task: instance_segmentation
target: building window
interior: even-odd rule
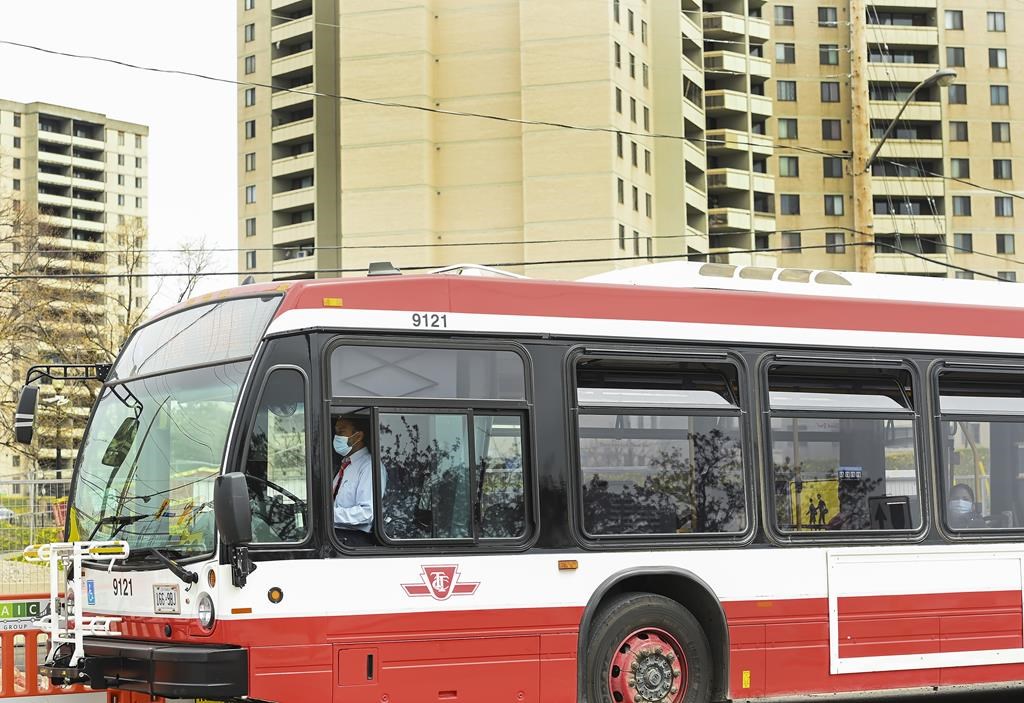
[[[1009,122],[992,122],[992,141],[999,143],[1007,143],[1011,141],[1010,132],[1010,126]]]
[[[839,86],[839,82],[829,81],[823,81],[820,86],[821,90],[821,101],[827,103],[836,103],[840,101]]]
[[[968,158],[951,158],[951,176],[957,178],[970,178],[970,163]]]
[[[245,25],[244,32],[244,42],[250,42],[254,41],[255,37],[255,24],[250,23]]]
[[[950,104],[967,104],[967,87],[963,84],[955,84],[949,86],[947,90],[948,94],[948,100]]]
[[[618,224],[618,241],[620,249],[625,250],[625,226],[622,224]]]
[[[643,109],[643,126],[645,131],[650,131],[650,112],[649,108],[645,106]]]
[[[118,174],[117,177],[117,185],[120,186],[124,186],[125,184],[125,176],[122,174]]]
[[[256,185],[247,185],[245,188],[245,204],[252,204],[256,202]]]
[[[256,268],[256,252],[251,250],[246,252],[245,257],[245,261],[246,269],[250,270]]]
[[[779,118],[777,122],[778,126],[778,137],[781,139],[794,139],[798,138],[798,122],[796,118]]]
[[[989,56],[989,62],[990,68],[1007,68],[1007,52],[1005,48],[990,48],[988,52]]]
[[[246,107],[250,107],[255,105],[256,99],[256,91],[255,87],[245,88],[244,95],[244,103]]]
[[[645,20],[641,20],[641,38],[642,44],[647,45],[647,24]]]
[[[634,256],[640,256],[640,242],[639,233],[637,230],[633,230],[632,233],[633,246],[633,250]]]
[[[780,214],[785,215],[796,215],[800,214],[800,195],[796,194],[782,194],[779,196]]]
[[[122,194],[117,194],[116,199],[117,205],[120,206],[124,206],[125,204],[125,196]]]
[[[818,7],[818,23],[820,27],[838,27],[838,11],[836,7]]]
[[[950,141],[968,141],[968,123],[965,121],[951,121],[949,124],[949,137]]]
[[[135,157],[135,168],[140,169],[143,167],[142,161],[142,157]]]
[[[838,45],[832,44],[825,44],[823,45],[819,45],[819,63],[822,65],[839,65],[839,49]]]
[[[621,179],[617,179],[617,198],[619,204],[625,204],[625,185],[623,179],[619,178]]]
[[[21,180],[19,179],[13,179],[12,186],[14,191],[20,191],[21,189]],[[122,197],[124,196],[120,196],[118,197]]]
[[[647,175],[651,174],[651,152],[645,148],[644,153],[644,170]]]
[[[987,30],[991,32],[1006,32],[1005,13],[1000,11],[998,12],[987,12]]]
[[[627,10],[627,28],[630,34],[635,34],[635,14],[633,10]]]
[[[142,187],[142,178],[140,177],[135,177],[135,185],[136,189],[141,189]]]
[[[621,132],[616,132],[616,152],[618,158],[622,158],[624,154],[624,140],[623,136]]]
[[[140,210],[143,206],[143,199],[140,197],[136,197],[135,200],[135,208]]]
[[[620,0],[613,0],[612,6],[613,8],[613,18],[616,23],[620,23]]]
[[[642,68],[642,81],[645,88],[649,86],[649,66],[645,63],[643,63]]]
[[[1007,180],[1012,179],[1012,161],[1009,159],[995,159],[993,162],[993,178],[997,180]]]
[[[974,280],[974,273],[971,271],[955,271],[955,279]]]
[[[250,74],[255,73],[255,62],[256,60],[254,55],[250,55],[245,57],[244,62],[244,71],[246,75]]]
[[[998,278],[1004,281],[1012,282],[1016,282],[1017,278],[1016,276],[1016,272],[1010,271],[998,271],[997,274]]]
[[[118,146],[124,146],[125,142],[125,135],[124,131],[117,131],[117,140]]]
[[[255,152],[250,152],[245,154],[245,171],[249,172],[255,170],[256,166],[256,156]]]
[[[21,137],[15,136],[13,139],[13,147],[16,148],[21,148]]]
[[[13,158],[13,169],[18,170],[21,168],[21,159],[19,158]]]
[[[783,5],[777,5],[774,9],[774,23],[778,26],[794,26],[794,15],[793,6]]]
[[[947,67],[965,67],[965,52],[963,47],[946,47],[946,63]]]
[[[1000,217],[1013,217],[1014,212],[1013,201],[1010,196],[995,196],[995,216]]]
[[[970,233],[954,233],[954,248],[961,253],[969,253],[973,252],[973,235]]]
[[[639,191],[637,187],[633,185],[632,190],[632,208],[635,212],[639,212]]]
[[[255,0],[244,0],[244,8],[246,11],[251,10],[253,10],[255,5]]]
[[[823,157],[823,178],[843,178],[843,162],[841,158],[837,157]]]
[[[14,113],[13,116],[13,126],[16,127],[20,127],[21,125],[21,114],[19,113]]]
[[[256,218],[247,218],[245,221],[245,235],[248,237],[255,236],[256,232]]]
[[[125,164],[125,156],[122,154],[118,154],[117,157],[117,165],[120,166],[124,166]]]
[[[963,30],[963,12],[960,10],[945,10],[945,29],[950,30]]]
[[[135,145],[136,149],[141,149],[143,145],[143,139],[142,135],[135,135]]]
[[[795,63],[795,45],[792,43],[786,43],[780,42],[775,44],[776,54],[776,62],[780,64],[791,64]]]
[[[799,177],[799,157],[793,156],[779,156],[779,175],[782,177]]]
[[[616,87],[615,92],[615,106],[617,114],[622,114],[623,108],[623,96],[621,88]]]
[[[631,142],[631,161],[633,166],[636,167],[638,166],[639,152],[639,148],[636,142]]]
[[[649,193],[645,193],[645,213],[647,218],[651,218],[653,211],[653,206],[652,195]]]
[[[249,120],[245,122],[245,138],[248,139],[254,138],[256,135],[256,120]]]
[[[630,53],[629,56],[629,73],[630,77],[635,79],[636,75],[636,58],[634,54]]]
[[[996,251],[1000,254],[1015,254],[1015,234],[996,234]]]
[[[783,249],[792,250],[791,252],[785,252],[788,253],[796,253],[800,251],[802,247],[801,236],[801,232],[782,232],[781,237],[781,244]]]
[[[1002,85],[994,85],[990,87],[990,100],[992,105],[1008,105],[1008,86]]]
[[[631,97],[630,100],[630,118],[633,123],[636,123],[637,117],[637,102],[635,98]]]
[[[824,202],[825,214],[828,216],[842,216],[844,213],[844,199],[842,195],[836,194],[826,194],[824,197]]]
[[[953,212],[953,216],[970,216],[972,211],[970,196],[952,196]]]
[[[822,140],[841,140],[841,120],[835,119],[822,119]]]
[[[613,51],[614,59],[614,63],[616,68],[621,68],[621,45],[615,41]]]
[[[827,232],[825,236],[826,238],[826,253],[833,254],[845,254],[845,232]]]
[[[795,101],[797,92],[796,82],[792,80],[777,80],[777,99],[780,101]]]

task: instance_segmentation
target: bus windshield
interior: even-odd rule
[[[124,539],[134,549],[157,548],[174,557],[188,557],[210,552],[214,548],[213,481],[220,474],[229,427],[249,365],[251,356],[280,298],[229,300],[186,310],[139,329],[129,341],[101,394],[81,448],[72,493],[71,538],[81,540]]]

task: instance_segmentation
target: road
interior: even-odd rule
[[[811,696],[793,700],[802,703],[913,703],[917,701],[924,701],[928,703],[1021,703],[1024,699],[1024,687],[1013,691],[959,692],[946,692],[928,693],[913,695],[895,695],[864,697],[849,697]]]

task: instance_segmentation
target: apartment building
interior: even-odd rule
[[[1024,5],[1000,0],[891,0],[867,4],[865,22],[868,62],[868,112],[872,149],[915,86],[943,66],[958,72],[954,84],[920,91],[905,111],[871,169],[871,193],[876,245],[875,267],[878,272],[970,278],[975,274],[950,268],[950,264],[1015,281],[1024,275],[1016,253],[1023,216],[1019,199],[1024,183],[1019,163],[1015,173],[1015,151],[1024,140],[1024,128],[1014,103],[1024,99],[1024,81],[1012,72],[1014,58],[1024,56]],[[770,48],[774,74],[770,91],[776,101],[772,132],[779,146],[770,162],[778,192],[777,224],[781,232],[760,239],[759,246],[793,248],[779,259],[782,265],[843,269],[853,269],[853,181],[843,158],[785,149],[792,144],[838,155],[852,151],[851,36],[849,3],[832,0],[769,2],[764,14],[772,22]]]
[[[131,279],[127,274],[144,266],[140,252],[146,251],[148,127],[95,113],[57,105],[0,100],[0,203],[13,205],[29,222],[38,219],[37,238],[21,242],[13,237],[11,222],[2,222],[6,270],[30,254],[33,258],[33,272],[47,275],[32,282],[31,294],[38,296],[40,332],[30,348],[17,341],[19,362],[4,370],[5,397],[0,400],[0,412],[10,419],[16,390],[29,364],[51,361],[84,361],[70,356],[88,349],[98,330],[117,329],[131,323],[132,310],[144,310],[148,302],[147,279]],[[56,459],[60,448],[62,469],[69,470],[92,402],[92,392],[81,384],[54,382],[43,387],[39,417],[38,466],[26,466],[27,458],[0,446],[0,476],[24,476],[37,468],[50,477],[58,469]],[[103,274],[107,278],[81,279],[67,274]]]
[[[239,268],[257,280],[362,271],[370,261],[388,259],[404,269],[472,261],[503,264],[509,270],[540,276],[572,277],[662,257],[754,248],[755,233],[775,230],[769,123],[773,103],[767,89],[772,63],[765,56],[771,24],[758,16],[762,0],[653,1],[413,0],[396,4],[353,0],[238,0],[238,78],[245,83],[238,92]],[[584,126],[593,130],[564,129],[550,122]],[[498,120],[449,113],[482,113]],[[377,103],[339,100],[337,94]]]

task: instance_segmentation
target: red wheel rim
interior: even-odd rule
[[[644,628],[629,635],[617,647],[611,659],[608,675],[609,694],[615,703],[679,703],[685,696],[688,681],[685,655],[677,639],[665,631],[657,628]]]

